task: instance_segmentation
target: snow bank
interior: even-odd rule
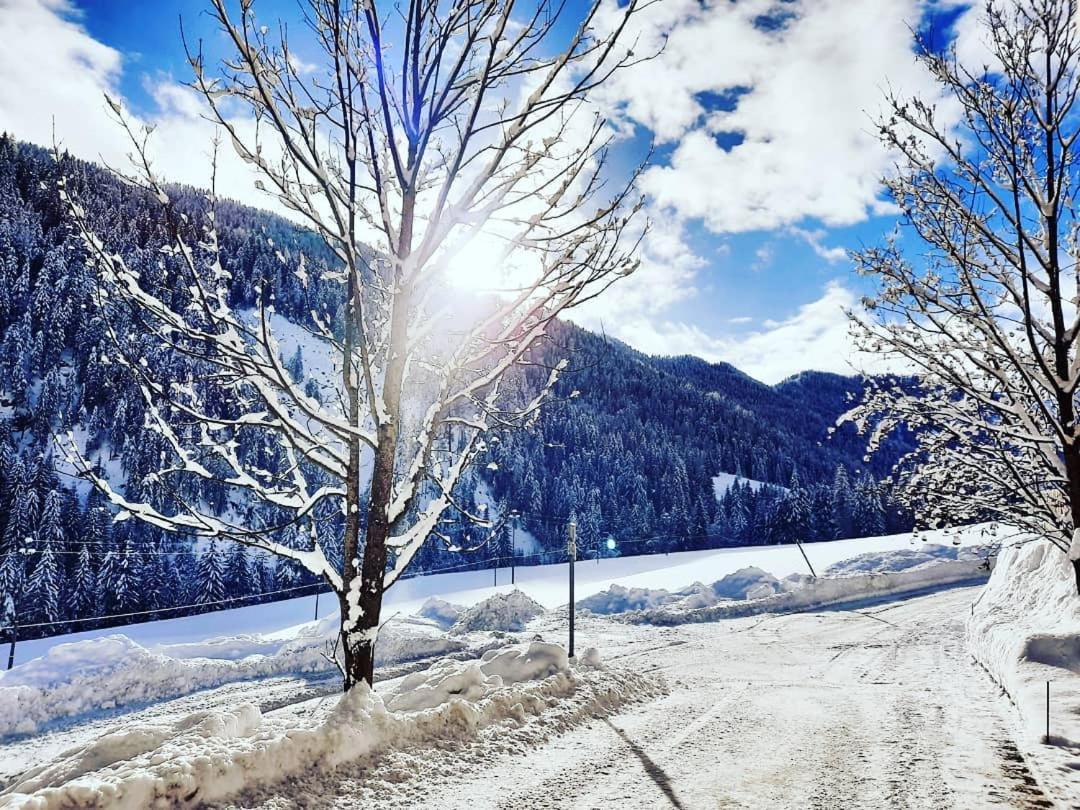
[[[487,695],[500,686],[548,677],[570,669],[566,651],[558,645],[534,641],[527,649],[513,647],[488,651],[479,661],[463,663],[448,658],[428,669],[405,677],[387,699],[387,707],[394,711],[427,709],[443,704],[456,697],[475,701]]]
[[[577,602],[578,607],[596,614],[605,615],[665,607],[681,610],[689,610],[712,606],[724,601],[764,598],[785,589],[784,583],[771,574],[757,567],[749,566],[730,573],[710,586],[697,582],[681,590],[671,592],[664,589],[628,588],[616,584],[605,590]]]
[[[333,768],[345,762],[376,757],[392,749],[434,741],[468,740],[480,734],[515,728],[543,715],[543,726],[551,733],[662,691],[662,684],[646,675],[568,663],[564,650],[536,642],[527,648],[511,648],[485,656],[480,663],[444,662],[422,681],[414,679],[407,690],[403,685],[386,700],[361,685],[336,702],[319,699],[267,716],[248,703],[228,712],[201,712],[171,726],[130,727],[66,753],[59,761],[26,772],[0,796],[0,807],[45,810],[74,806],[105,808],[191,807],[225,798],[308,771]],[[407,700],[410,690],[424,694],[424,699]]]
[[[544,607],[520,590],[516,589],[506,594],[498,593],[480,602],[462,613],[451,629],[451,633],[462,633],[474,631],[493,631],[516,632],[523,630],[527,622],[544,612]]]
[[[604,590],[576,602],[577,607],[595,614],[606,615],[630,611],[650,609],[676,601],[679,596],[665,589],[656,589],[641,587],[629,587],[615,584]]]
[[[461,615],[466,610],[463,606],[451,603],[436,597],[429,597],[414,615],[423,618],[429,619],[441,627],[448,628],[457,622]]]
[[[912,550],[897,550],[865,554],[833,565],[819,578],[794,573],[781,581],[759,569],[743,569],[715,583],[711,590],[717,598],[714,604],[701,605],[692,599],[670,602],[653,608],[630,610],[619,617],[630,623],[669,625],[708,621],[774,612],[789,612],[902,594],[945,585],[977,581],[986,578],[988,549],[984,547],[956,549],[938,546]],[[720,595],[725,592],[741,598],[725,598]]]
[[[983,545],[969,546],[942,545],[926,543],[918,547],[862,554],[833,563],[824,572],[826,576],[840,576],[864,573],[887,573],[907,570],[945,560],[976,561],[983,561],[989,553],[988,547]]]
[[[1080,599],[1077,595],[1073,570],[1065,555],[1044,539],[1022,542],[1002,549],[994,572],[974,608],[968,624],[968,641],[974,656],[1009,695],[1018,709],[1028,741],[1041,741],[1046,729],[1046,681],[1051,681],[1050,726],[1051,742],[1080,747]]]
[[[240,636],[193,644],[167,645],[150,650],[119,634],[54,646],[44,655],[0,674],[0,736],[33,732],[44,723],[58,719],[175,697],[230,682],[286,674],[325,672],[334,668],[325,656],[328,642],[336,631],[336,617],[307,626],[296,638],[276,641],[257,636]],[[376,650],[377,663],[383,665],[421,659],[464,649],[466,644],[434,630],[389,624],[382,628]]]

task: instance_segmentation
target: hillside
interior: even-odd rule
[[[170,286],[171,257],[160,253],[166,228],[190,225],[165,222],[159,210],[94,166],[63,157],[59,166],[44,150],[3,137],[0,141],[0,564],[0,592],[15,594],[24,634],[49,633],[76,619],[124,614],[159,615],[228,605],[239,599],[282,598],[313,586],[299,572],[241,548],[198,547],[131,521],[113,524],[102,499],[58,465],[52,436],[70,430],[131,489],[167,501],[146,475],[167,448],[160,436],[144,428],[143,402],[120,367],[108,362],[109,342],[95,313],[95,282],[78,241],[69,233],[55,189],[62,169],[108,243],[162,296],[184,296]],[[730,367],[690,357],[656,358],[569,324],[560,324],[542,350],[550,360],[568,353],[572,361],[553,402],[533,430],[502,436],[492,452],[494,467],[469,476],[458,495],[467,503],[491,500],[499,514],[515,508],[538,553],[522,564],[562,556],[565,524],[572,514],[578,519],[583,553],[592,554],[609,535],[621,555],[743,542],[758,543],[868,535],[906,528],[907,522],[875,479],[887,469],[881,461],[865,471],[859,443],[849,430],[827,440],[826,429],[862,389],[857,379],[809,373],[770,387]],[[261,280],[274,290],[278,312],[301,325],[314,310],[338,326],[338,290],[319,275],[331,260],[314,235],[276,216],[226,202],[219,204],[218,217],[233,307],[251,306]],[[486,565],[510,549],[485,547],[471,555],[451,554],[431,543],[416,563],[424,570]],[[756,489],[736,484],[717,503],[711,478],[721,472],[778,485]],[[202,193],[178,187],[172,196],[195,221],[206,209]],[[298,344],[282,350],[299,369],[313,347]],[[198,496],[235,510],[222,490],[203,486]],[[471,528],[462,519],[446,533],[467,540]],[[183,359],[157,351],[161,363],[183,370]],[[329,552],[334,552],[335,516],[325,519]],[[312,282],[302,284],[296,267],[303,253]],[[263,453],[257,438],[242,438],[243,452]],[[127,339],[143,339],[133,322]],[[315,396],[320,384],[309,378]]]

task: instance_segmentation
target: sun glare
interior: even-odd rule
[[[447,281],[456,289],[475,292],[497,293],[505,290],[511,285],[514,274],[511,269],[513,259],[504,259],[504,243],[497,237],[488,233],[479,233],[451,259],[447,267]]]

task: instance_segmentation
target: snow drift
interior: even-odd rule
[[[757,567],[749,566],[730,573],[710,586],[698,582],[678,591],[670,592],[664,589],[630,588],[614,585],[602,592],[578,601],[577,607],[602,615],[652,609],[666,606],[673,609],[688,610],[712,606],[724,601],[763,598],[784,590],[785,584],[769,573]]]
[[[1066,556],[1044,539],[1016,543],[1003,549],[993,574],[975,605],[968,623],[968,638],[972,653],[1010,697],[1018,708],[1027,740],[1040,741],[1046,732],[1046,682],[1051,683],[1050,720],[1051,742],[1080,747],[1080,597],[1076,596],[1074,572]]]
[[[449,632],[456,633],[465,633],[475,631],[491,631],[518,632],[524,629],[526,623],[544,612],[544,607],[520,590],[516,589],[506,594],[496,594],[480,602],[462,613]]]
[[[448,628],[457,622],[461,615],[465,610],[464,606],[457,605],[436,597],[429,597],[421,606],[415,615],[419,617],[431,620],[441,627]]]
[[[334,668],[326,656],[328,643],[337,631],[336,615],[302,627],[295,637],[283,640],[249,635],[223,638],[197,644],[164,645],[150,650],[120,634],[56,645],[44,655],[0,674],[0,736],[35,732],[42,724],[61,718],[175,697],[230,682],[277,675],[328,672]],[[443,655],[467,647],[462,641],[449,638],[433,628],[414,627],[393,623],[383,626],[376,650],[376,664],[383,665]]]
[[[661,691],[661,682],[629,671],[602,669],[586,663],[571,665],[561,647],[535,642],[526,648],[518,647],[491,652],[478,662],[445,661],[422,678],[402,684],[385,699],[362,684],[336,702],[320,699],[269,716],[248,703],[229,711],[199,712],[171,726],[129,727],[71,751],[54,763],[27,771],[0,798],[0,807],[47,810],[75,805],[104,808],[193,807],[315,769],[331,769],[345,762],[374,757],[394,748],[432,741],[467,740],[500,726],[517,727],[543,715],[545,730],[552,733]],[[595,663],[595,654],[584,657]]]
[[[797,611],[862,600],[899,595],[935,587],[985,579],[989,572],[988,547],[974,546],[961,548],[927,545],[921,548],[867,553],[835,564],[817,578],[795,573],[781,580],[758,568],[748,568],[732,573],[708,587],[699,584],[677,592],[618,589],[618,585],[577,604],[597,613],[617,613],[622,620],[633,623],[671,625],[740,617],[762,613]]]

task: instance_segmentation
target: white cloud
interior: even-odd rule
[[[935,97],[933,82],[913,58],[910,25],[921,18],[922,0],[798,0],[782,3],[760,0],[732,3],[722,0],[667,0],[646,8],[639,23],[642,53],[657,47],[667,33],[663,54],[620,75],[608,92],[626,117],[650,129],[659,140],[676,144],[668,164],[650,167],[642,181],[654,204],[686,218],[700,220],[715,233],[726,233],[778,228],[812,218],[828,225],[848,225],[892,208],[880,198],[879,178],[889,169],[889,158],[874,135],[873,119],[882,108],[885,85],[903,94],[916,91]],[[731,111],[707,111],[700,101],[702,93],[722,94],[742,89]],[[784,25],[771,31],[755,22],[762,14],[788,15]],[[726,150],[716,139],[723,133],[739,133],[743,141]]]
[[[617,282],[608,292],[572,312],[571,319],[588,328],[613,330],[621,339],[628,340],[623,331],[623,325],[630,322],[654,318],[695,294],[695,278],[704,261],[687,246],[680,224],[661,214],[652,224],[643,241],[639,252],[640,266],[634,274]]]
[[[787,229],[791,234],[805,241],[818,256],[831,264],[846,260],[849,256],[846,248],[824,246],[823,241],[827,235],[824,229],[810,230],[792,226]]]
[[[831,282],[824,290],[820,298],[802,306],[792,315],[780,321],[766,321],[761,329],[739,336],[714,336],[691,324],[653,319],[637,319],[621,324],[612,333],[647,353],[668,355],[693,354],[714,362],[728,362],[761,381],[772,384],[801,371],[816,370],[849,375],[862,372],[880,372],[890,368],[881,359],[858,352],[849,333],[848,320],[844,313],[846,309],[860,310],[856,295],[837,282]]]
[[[106,130],[103,95],[106,91],[114,93],[122,65],[121,53],[91,38],[78,21],[75,9],[64,0],[0,0],[0,87],[0,128],[22,139],[45,145],[52,144],[54,120],[57,135],[81,155],[96,158],[100,155],[117,156],[111,129]]]
[[[775,256],[775,249],[771,243],[767,242],[761,245],[756,249],[754,254],[755,258],[751,266],[752,272],[759,272],[769,267],[772,263]]]

